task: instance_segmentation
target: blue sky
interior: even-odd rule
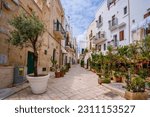
[[[73,26],[73,35],[77,37],[79,36],[83,36],[85,32],[85,31],[90,23],[91,23],[95,16],[96,11],[98,8],[98,6],[105,0],[61,0],[62,5],[65,10],[66,15],[70,17],[72,28]]]

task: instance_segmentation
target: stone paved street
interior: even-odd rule
[[[97,75],[94,73],[90,71],[86,70],[78,65],[74,65],[66,75],[62,78],[51,78],[49,81],[48,85],[48,89],[46,93],[40,95],[36,95],[32,94],[31,89],[29,88],[23,90],[7,98],[6,100],[113,100],[123,100],[125,99],[116,94],[108,89],[104,87],[99,85],[97,82]]]

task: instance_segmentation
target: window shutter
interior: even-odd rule
[[[121,31],[120,34],[120,41],[124,40],[124,31]]]

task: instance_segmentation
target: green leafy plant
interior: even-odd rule
[[[65,72],[65,66],[61,66],[60,71]]]
[[[81,67],[84,67],[84,60],[82,59],[80,63]]]
[[[133,78],[127,88],[128,91],[135,92],[144,92],[145,90],[145,81],[140,77],[135,77],[137,78]]]
[[[103,83],[109,84],[111,82],[110,78],[104,78],[103,81]]]
[[[144,79],[148,77],[148,70],[146,69],[140,69],[138,73],[139,76]]]
[[[14,27],[14,30],[10,32],[10,38],[9,42],[14,45],[16,46],[25,47],[23,46],[31,47],[33,49],[34,55],[34,76],[38,76],[37,64],[38,62],[38,49],[41,47],[42,41],[43,40],[38,37],[41,36],[44,31],[44,25],[42,21],[40,21],[38,17],[33,13],[32,14],[27,16],[26,14],[21,14],[17,16],[16,16],[12,19],[11,19],[9,23],[10,23],[10,25]]]

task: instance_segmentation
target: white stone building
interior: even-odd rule
[[[93,44],[95,44],[96,51],[97,50],[102,52],[105,54],[109,45],[111,45],[115,48],[119,46],[129,45],[131,43],[135,40],[143,39],[145,35],[149,33],[150,27],[150,0],[144,0],[146,1],[140,0],[105,0],[99,8],[96,13],[94,21],[91,24],[87,30],[87,39],[89,42],[87,48],[88,46],[88,48]],[[91,37],[91,31],[95,33],[95,35],[92,35]],[[93,41],[90,40],[93,39]],[[92,42],[92,44],[91,44],[90,42]]]

